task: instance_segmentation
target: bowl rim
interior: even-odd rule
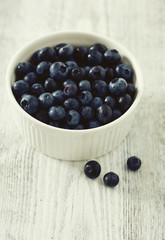
[[[141,71],[139,65],[137,61],[131,52],[127,48],[117,41],[107,36],[103,36],[100,34],[82,31],[59,31],[57,32],[52,32],[36,38],[35,39],[30,41],[17,51],[15,55],[12,58],[9,63],[6,74],[6,85],[8,93],[12,103],[13,103],[19,112],[24,115],[24,117],[35,124],[35,126],[42,127],[49,130],[54,131],[59,131],[59,133],[73,134],[92,133],[101,131],[110,128],[114,127],[127,118],[127,117],[137,106],[142,96],[143,90],[143,79]],[[62,36],[66,37],[70,35],[81,36],[96,38],[96,43],[99,37],[102,41],[106,41],[116,46],[116,49],[122,49],[122,50],[128,58],[133,66],[134,70],[136,73],[136,79],[138,87],[137,95],[129,109],[120,117],[117,119],[111,122],[101,126],[95,128],[87,129],[75,130],[77,129],[67,129],[51,126],[36,119],[21,108],[21,107],[16,100],[12,91],[11,84],[11,80],[10,76],[13,71],[14,74],[15,64],[17,61],[22,52],[39,42],[43,42],[48,39],[53,37],[54,38]]]

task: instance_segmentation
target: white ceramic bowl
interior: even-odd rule
[[[137,63],[133,55],[123,46],[110,38],[91,33],[77,32],[60,32],[50,34],[35,40],[31,42],[24,47],[14,56],[9,65],[6,76],[7,88],[11,102],[15,119],[16,125],[26,141],[30,143],[32,147],[51,157],[66,160],[86,160],[98,157],[103,155],[115,148],[126,136],[131,128],[135,113],[137,107],[142,94],[143,84],[141,72]],[[23,110],[16,101],[11,89],[11,87],[15,80],[15,76],[14,71],[19,62],[27,61],[34,51],[47,46],[54,46],[60,42],[64,42],[75,45],[91,45],[97,42],[104,44],[111,49],[117,49],[122,57],[124,63],[125,62],[131,64],[134,70],[134,80],[137,91],[137,95],[131,107],[118,119],[113,122],[97,128],[84,130],[69,130],[53,127],[45,124],[32,117]]]

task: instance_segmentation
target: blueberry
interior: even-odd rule
[[[88,162],[87,162],[84,167],[84,172],[86,176],[92,179],[93,179],[97,178],[100,174],[101,170],[101,166],[100,165],[97,161],[92,160]]]
[[[51,126],[55,127],[59,127],[60,129],[61,125],[59,121],[49,121],[48,125],[49,124]]]
[[[21,78],[20,79],[24,77],[27,73],[35,71],[35,67],[32,63],[28,62],[22,62],[18,64],[18,67],[17,65],[15,72],[16,70],[16,74],[17,78]]]
[[[66,97],[65,96],[64,92],[61,90],[57,90],[52,93],[52,94],[54,98],[54,101],[56,105],[58,104],[62,104],[65,100]]]
[[[120,62],[121,58],[117,50],[113,49],[114,50],[107,50],[104,54],[104,59],[107,64],[111,66],[112,65],[116,64]]]
[[[37,75],[35,72],[31,72],[27,73],[24,77],[24,81],[28,83],[30,86],[36,83],[37,81],[38,76]]]
[[[80,114],[75,110],[69,110],[67,114],[66,115],[66,123],[70,126],[74,127],[78,125],[80,121]]]
[[[36,119],[44,123],[48,123],[49,121],[49,119],[47,111],[43,110],[39,110],[38,112],[33,115]]]
[[[99,97],[94,97],[91,103],[91,107],[95,109],[102,105],[103,102],[101,98]]]
[[[130,83],[129,82],[127,86],[126,93],[128,93],[133,99],[134,97],[136,92],[136,88],[135,88],[134,84]]]
[[[84,66],[84,68],[87,78],[89,73],[89,72],[91,68],[90,66]]]
[[[65,96],[70,97],[72,97],[76,95],[78,90],[76,85],[74,84],[69,84],[65,86],[64,91]]]
[[[68,85],[70,84],[75,85],[76,85],[77,88],[77,85],[75,81],[70,79],[67,79],[67,80],[63,82],[63,86],[64,88]]]
[[[64,103],[64,107],[68,110],[78,110],[78,109],[80,105],[78,101],[76,100],[78,99],[73,98],[69,98],[65,100]]]
[[[19,94],[19,96],[23,94],[28,92],[29,90],[29,84],[23,80],[21,80],[14,82],[14,83],[12,87],[13,94],[18,96]]]
[[[38,75],[39,76],[42,78],[46,78],[49,77],[49,69],[51,65],[51,63],[49,62],[43,61],[39,63],[36,68],[36,72]]]
[[[101,123],[97,120],[93,119],[93,120],[88,121],[87,125],[89,129],[94,128],[101,126]]]
[[[127,94],[124,94],[118,98],[118,104],[119,108],[122,112],[126,112],[132,104],[132,100],[131,96]]]
[[[98,51],[103,54],[104,54],[104,53],[107,49],[108,48],[104,45],[99,43],[96,43],[92,45],[89,47],[89,52],[95,50],[93,51]]]
[[[101,80],[95,80],[92,85],[92,91],[93,95],[97,96],[98,97],[102,97],[106,96],[107,91],[108,87],[105,81]]]
[[[74,51],[74,47],[71,45],[67,44],[62,47],[60,47],[58,54],[61,60],[68,60],[72,58]]]
[[[40,50],[38,50],[34,52],[31,57],[29,61],[33,64],[35,65],[39,65],[38,64],[40,61],[38,55],[38,54]]]
[[[105,70],[106,74],[105,79],[108,83],[113,79],[115,78],[115,74],[113,69],[109,67],[108,66]]]
[[[66,65],[64,63],[60,62],[56,62],[52,64],[50,68],[50,77],[56,80],[62,81],[67,77],[68,73],[68,69]]]
[[[61,106],[53,106],[49,109],[48,114],[49,116],[52,120],[57,121],[61,120],[65,118],[66,113],[65,109]]]
[[[110,173],[105,174],[103,180],[104,180],[104,184],[109,187],[115,187],[119,182],[119,176],[116,174],[112,172],[108,172]]]
[[[102,104],[101,106],[96,109],[96,116],[97,120],[101,122],[103,124],[109,123],[112,119],[112,111],[110,107],[106,104]]]
[[[83,130],[85,127],[81,124],[80,124],[75,127],[73,128],[76,130]]]
[[[39,102],[37,98],[35,96],[27,94],[23,94],[25,95],[22,95],[20,103],[20,105],[27,113],[32,114],[36,113],[38,111],[39,107]]]
[[[128,81],[131,80],[131,79],[133,75],[133,71],[131,66],[127,64],[120,64],[116,66],[115,71],[117,77],[121,77]]]
[[[77,67],[73,68],[71,72],[71,76],[73,80],[78,81],[82,80],[85,76],[85,74],[86,74],[84,69],[80,67]]]
[[[44,85],[45,89],[49,92],[51,92],[55,91],[58,87],[58,85],[55,81],[55,80],[49,77],[49,78],[46,79],[44,83]]]
[[[45,90],[43,86],[41,85],[43,84],[36,83],[31,86],[31,91],[30,89],[31,94],[32,94],[38,97],[43,93],[45,92]]]
[[[57,55],[59,55],[59,50],[66,45],[68,44],[65,43],[61,43],[57,45],[54,47],[54,48],[56,52]]]
[[[90,91],[82,91],[79,96],[79,101],[80,101],[82,105],[87,105],[91,103],[93,97]]]
[[[88,55],[88,63],[90,66],[101,65],[103,61],[103,55],[98,51],[90,51],[90,53]]]
[[[41,94],[38,99],[39,99],[40,106],[44,109],[49,109],[52,105],[53,107],[54,102],[54,98],[51,93],[46,92],[46,93]]]
[[[106,96],[104,99],[104,103],[105,103],[109,106],[110,106],[112,110],[115,106],[115,102],[116,104],[115,98],[114,98],[110,96]]]
[[[91,86],[89,81],[87,80],[81,80],[79,83],[79,87],[80,91],[86,91],[84,90],[89,91],[91,90]]]
[[[116,78],[111,81],[110,82],[108,86],[109,88],[110,93],[114,96],[118,96],[126,92],[127,86],[127,82],[122,78]]]
[[[89,120],[93,118],[94,114],[94,113],[93,109],[89,106],[82,106],[80,110],[80,113],[83,120]]]
[[[113,116],[112,120],[116,120],[117,119],[121,116],[122,116],[122,112],[118,109],[113,109],[112,113],[113,115]]]
[[[141,166],[141,161],[138,157],[134,156],[133,156],[129,158],[128,158],[127,162],[127,166],[130,170],[134,171],[138,170]]]
[[[76,62],[80,65],[83,65],[85,62],[87,57],[88,49],[87,47],[81,46],[77,46],[79,47],[75,47],[74,52],[74,58]]]
[[[100,80],[98,79],[104,80],[105,78],[105,71],[103,67],[99,66],[95,66],[91,68],[88,74],[89,78],[92,80]]]
[[[78,64],[74,61],[66,61],[65,63],[67,67],[69,72],[71,72],[73,68],[78,67]]]
[[[53,48],[49,47],[45,47],[46,48],[42,48],[40,51],[39,49],[38,55],[38,59],[39,57],[40,62],[43,61],[47,61],[52,62],[56,61],[56,52]]]

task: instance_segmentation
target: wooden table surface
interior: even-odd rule
[[[120,240],[165,240],[165,1],[161,0],[115,0],[66,0],[29,1],[23,0],[0,0],[0,7],[0,147],[0,240],[7,240]],[[84,162],[69,162],[52,159],[31,148],[21,136],[16,128],[12,115],[12,111],[5,88],[5,74],[9,61],[15,52],[29,41],[46,33],[62,30],[76,30],[76,29],[99,33],[109,36],[124,44],[136,56],[142,69],[144,80],[144,92],[140,107],[137,112],[134,124],[130,133],[122,143],[114,151],[99,159],[102,167],[101,177],[93,181],[85,177],[83,171]],[[102,180],[103,175],[109,171],[115,171],[120,177],[120,183],[116,188],[112,189],[105,187]],[[138,155],[142,161],[142,168],[137,173],[129,172],[126,168],[126,159],[132,155]]]

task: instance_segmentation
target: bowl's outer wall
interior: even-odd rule
[[[16,102],[11,91],[11,86],[15,79],[14,70],[18,63],[28,59],[34,51],[46,46],[54,46],[59,43],[64,42],[76,45],[90,45],[96,42],[99,42],[104,44],[111,49],[116,48],[124,59],[132,64],[135,72],[134,81],[140,95],[142,91],[142,80],[137,81],[137,78],[141,78],[139,67],[136,72],[138,66],[134,66],[134,58],[132,62],[131,55],[128,51],[119,44],[107,38],[104,38],[94,34],[70,33],[64,33],[52,34],[46,37],[44,37],[31,43],[20,51],[19,51],[11,62],[7,73],[8,89],[13,105],[14,114],[17,126],[23,136],[32,146],[48,156],[65,160],[85,160],[95,158],[103,155],[115,148],[125,137],[131,129],[137,105],[130,110],[121,117],[121,120],[117,120],[108,126],[90,130],[81,130],[73,132],[73,130],[65,130],[61,131],[56,128],[48,126],[37,121],[21,109],[21,108]]]

